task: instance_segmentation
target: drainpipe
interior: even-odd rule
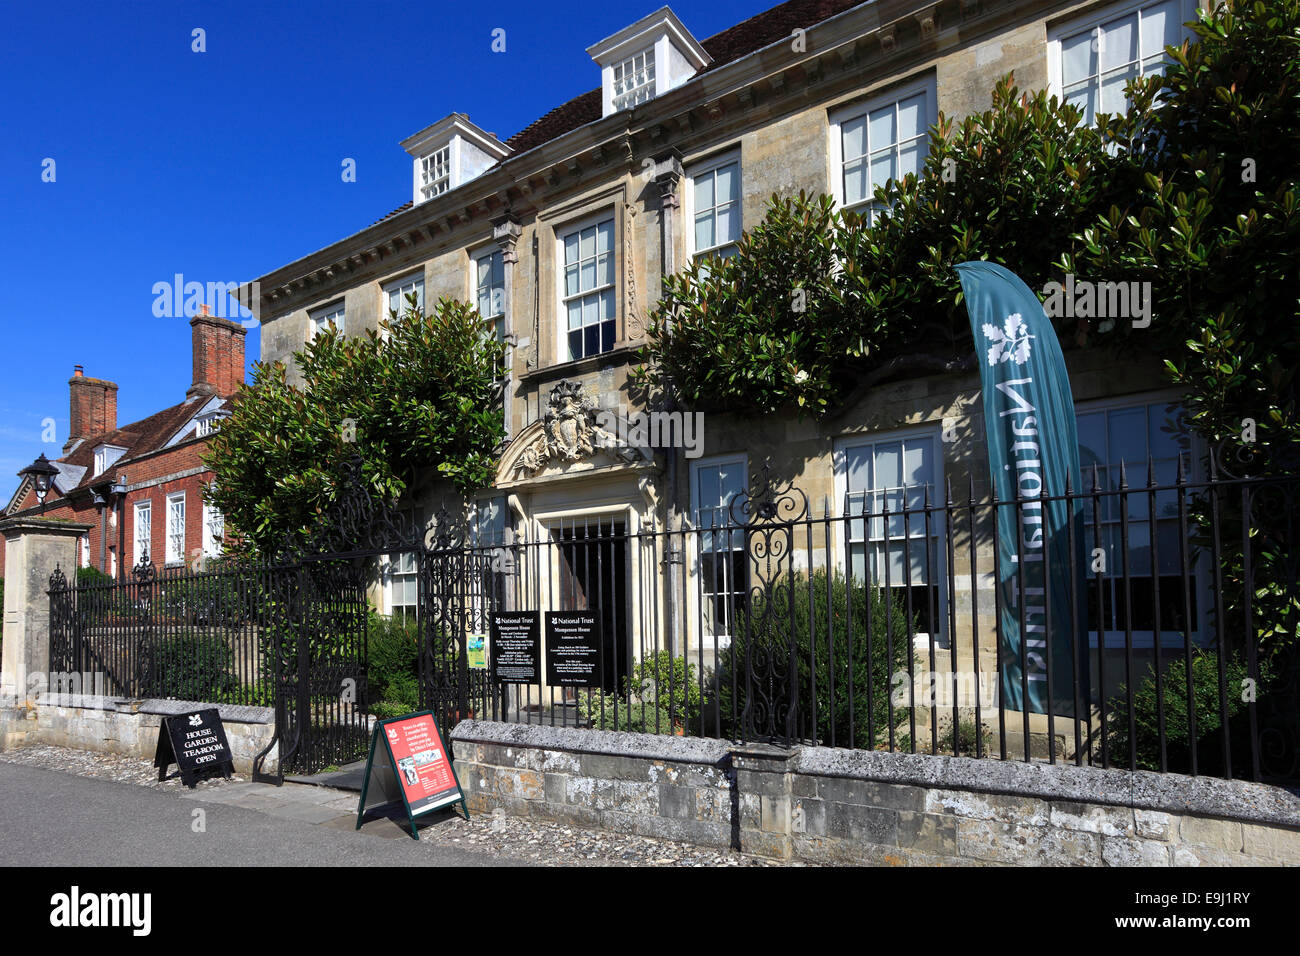
[[[666,453],[666,482],[667,486],[665,516],[667,532],[668,593],[666,603],[669,626],[668,636],[671,654],[685,653],[682,640],[680,616],[677,612],[677,597],[682,585],[681,579],[685,550],[680,536],[683,528],[683,519],[678,506],[679,494],[679,450],[675,430]],[[680,154],[673,150],[654,164],[655,182],[660,192],[661,250],[662,276],[672,275],[676,270],[675,254],[676,212],[679,207],[678,186],[684,174]],[[670,381],[664,381],[664,409],[671,414],[677,407],[675,390]],[[676,544],[673,536],[674,526],[679,534]],[[671,334],[671,323],[666,330]]]

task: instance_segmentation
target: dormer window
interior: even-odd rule
[[[686,83],[712,61],[709,56],[670,9],[664,7],[589,48],[587,52],[602,69],[602,112],[604,116],[645,103]]]
[[[477,128],[465,114],[455,113],[403,141],[401,145],[413,157],[413,201],[417,204],[436,198],[475,178],[506,157],[510,151],[494,135]]]
[[[196,437],[207,437],[219,430],[221,420],[228,416],[226,412],[214,412],[199,417],[196,421],[196,426],[195,433]]]
[[[119,446],[103,445],[96,448],[94,455],[94,470],[93,477],[101,475],[111,467],[125,453],[126,449]]]
[[[613,74],[614,90],[614,111],[622,110],[653,98],[655,83],[655,62],[653,46],[614,66]]]
[[[445,192],[450,188],[451,154],[451,146],[447,145],[420,160],[421,176],[421,198],[426,200]]]

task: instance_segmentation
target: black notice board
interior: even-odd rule
[[[192,789],[199,780],[218,773],[228,779],[233,771],[233,758],[217,708],[208,708],[185,714],[164,717],[161,722],[154,763],[159,771],[159,781],[166,779],[168,767],[173,763],[177,764],[182,783]]]
[[[540,616],[538,611],[517,611],[513,612],[493,612],[491,623],[491,663],[496,682],[504,684],[541,684],[541,670]]]
[[[599,609],[590,609],[581,611],[547,611],[547,683],[554,686],[597,687],[602,685],[600,670],[601,640],[601,621]]]

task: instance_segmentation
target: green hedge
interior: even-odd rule
[[[241,691],[235,668],[234,651],[219,637],[203,634],[183,634],[164,638],[142,649],[140,661],[140,696],[211,702],[219,702],[232,699]]]
[[[418,703],[418,631],[414,622],[384,616],[371,612],[368,623],[368,700],[370,712],[379,716],[379,709],[385,710],[384,716],[397,716],[414,710]],[[387,713],[394,707],[403,708],[396,713]]]
[[[1219,660],[1215,652],[1197,650],[1192,653],[1192,704],[1197,742],[1197,773],[1222,774],[1226,769],[1222,757],[1224,732],[1219,687]],[[1187,663],[1181,652],[1166,667],[1160,684],[1163,694],[1167,765],[1169,772],[1191,772],[1191,724],[1188,717]],[[1138,683],[1133,693],[1136,763],[1139,769],[1160,770],[1159,714],[1155,674],[1148,672]],[[1243,693],[1249,673],[1246,662],[1231,654],[1224,662],[1227,713],[1233,762],[1238,771],[1248,763],[1249,740]],[[1112,765],[1128,766],[1131,747],[1126,686],[1121,685],[1108,705],[1107,752]],[[1261,668],[1261,687],[1270,678],[1266,668]]]
[[[623,680],[619,694],[607,693],[598,690],[579,694],[577,704],[579,717],[596,729],[651,733],[693,734],[701,727],[701,693],[696,668],[683,659],[663,650],[637,661],[630,677]]]
[[[735,739],[743,735],[740,720],[746,703],[747,651],[751,662],[776,655],[784,667],[793,640],[797,662],[798,702],[795,731],[800,737],[814,734],[821,743],[838,745],[872,749],[889,738],[891,674],[906,669],[908,645],[914,632],[899,601],[891,609],[879,590],[854,581],[851,592],[852,602],[851,656],[849,620],[850,585],[842,573],[836,572],[829,583],[825,570],[817,570],[810,580],[802,573],[794,574],[753,604],[747,613],[739,614],[731,644],[720,654],[718,702],[724,735]],[[811,678],[814,671],[809,658],[815,634],[816,728],[812,727]],[[894,728],[907,725],[908,708],[894,706],[892,714]],[[756,687],[764,683],[766,671],[757,669],[749,676]],[[773,688],[782,702],[788,694],[788,683]],[[828,647],[828,635],[834,634],[834,665]],[[887,615],[892,629],[892,647],[887,638]],[[827,586],[830,590],[830,614],[828,626]]]

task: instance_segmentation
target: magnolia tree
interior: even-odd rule
[[[331,329],[294,356],[302,372],[302,386],[290,384],[284,363],[256,363],[253,384],[240,392],[233,411],[211,443],[205,461],[216,477],[207,499],[222,511],[234,548],[269,554],[295,535],[305,535],[336,501],[347,463],[358,461],[366,488],[376,498],[396,502],[430,472],[451,482],[458,490],[467,491],[491,484],[496,449],[505,436],[499,383],[504,349],[473,306],[444,298],[426,315],[410,297],[404,316],[393,314],[364,336],[348,338]]]
[[[842,403],[848,390],[896,377],[939,371],[972,361],[973,347],[954,263],[983,257],[1007,265],[1032,285],[1054,275],[1054,258],[1073,245],[1072,233],[1123,186],[1113,173],[1106,132],[1085,124],[1080,113],[1042,94],[1022,95],[1008,77],[995,88],[992,109],[956,124],[942,117],[931,133],[929,156],[919,178],[911,174],[878,190],[871,213],[839,212],[830,196],[770,199],[764,219],[741,239],[737,253],[724,260],[705,260],[665,280],[663,297],[651,318],[651,341],[638,379],[651,391],[672,387],[685,405],[766,413],[789,407],[817,414]]]
[[[1263,0],[1215,8],[1194,25],[1195,42],[1169,49],[1165,73],[1132,83],[1126,111],[1086,123],[1080,111],[1042,92],[1023,96],[1007,78],[993,92],[991,109],[956,123],[942,116],[931,130],[924,170],[876,190],[873,218],[836,210],[830,197],[771,198],[764,219],[743,237],[735,256],[704,261],[666,279],[638,380],[652,393],[669,388],[688,406],[765,413],[787,408],[817,414],[844,403],[853,387],[970,364],[975,354],[954,263],[990,259],[1017,273],[1034,290],[1071,284],[1075,277],[1151,291],[1140,319],[1115,321],[1084,309],[1053,313],[1063,342],[1160,356],[1172,382],[1182,387],[1194,427],[1213,441],[1236,441],[1237,458],[1255,458],[1256,470],[1294,471],[1299,440],[1295,371],[1300,361],[1295,263],[1300,260],[1300,0]]]
[[[855,392],[886,380],[970,366],[976,358],[955,263],[985,258],[1005,266],[1044,294],[1062,343],[1159,359],[1170,383],[1180,388],[1191,427],[1210,442],[1219,463],[1250,474],[1295,476],[1300,467],[1300,422],[1296,391],[1300,354],[1300,296],[1296,284],[1300,237],[1300,0],[1219,4],[1193,24],[1194,40],[1170,49],[1163,73],[1130,83],[1125,111],[1086,122],[1080,111],[1044,93],[1022,96],[1007,78],[994,89],[991,109],[956,123],[942,116],[931,130],[924,169],[877,190],[871,219],[837,210],[830,197],[771,198],[766,214],[727,260],[708,260],[666,279],[638,378],[649,394],[672,392],[684,406],[762,415],[784,409],[819,415],[853,401]],[[1219,502],[1225,614],[1234,621],[1250,596],[1264,652],[1294,645],[1300,626],[1293,559],[1286,553],[1285,507],[1271,517]],[[1078,281],[1127,289],[1131,316],[1100,316],[1096,308],[1053,308]],[[1203,502],[1192,507],[1199,528],[1210,527]],[[1252,539],[1251,579],[1240,541]]]

